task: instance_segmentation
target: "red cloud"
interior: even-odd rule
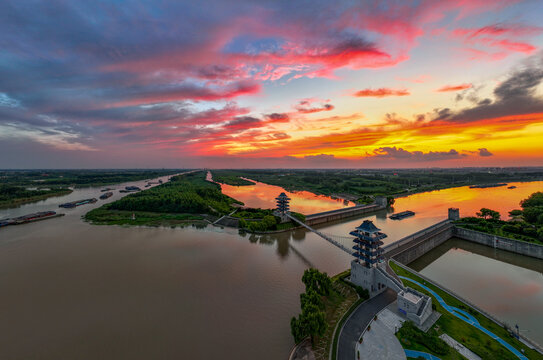
[[[470,46],[477,45],[488,48],[498,48],[502,52],[491,54],[492,58],[500,59],[504,57],[509,53],[514,52],[519,52],[529,54],[536,50],[535,46],[525,41],[518,39],[521,38],[535,36],[543,33],[543,27],[533,26],[529,26],[518,24],[495,24],[479,28],[471,29],[462,28],[453,31],[451,35],[461,40],[466,44]],[[473,51],[481,51],[474,49],[469,49]]]
[[[222,88],[215,88],[203,86],[198,86],[191,84],[183,84],[179,86],[156,89],[151,89],[145,90],[125,95],[129,99],[115,103],[115,106],[125,106],[171,102],[183,100],[202,100],[207,101],[226,100],[238,97],[244,95],[256,94],[260,91],[261,85],[257,83],[246,81],[234,82]]]
[[[352,95],[358,97],[376,97],[380,98],[390,96],[405,96],[410,95],[409,91],[405,89],[398,89],[382,88],[377,89],[366,89],[358,91]]]
[[[453,85],[446,85],[436,90],[438,92],[451,92],[463,90],[468,89],[472,87],[472,84],[464,83],[465,84]]]

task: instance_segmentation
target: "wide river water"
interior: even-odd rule
[[[299,312],[299,293],[304,290],[300,279],[308,261],[332,275],[349,267],[350,256],[311,233],[301,230],[266,236],[238,235],[237,231],[209,226],[205,229],[96,226],[83,222],[80,217],[91,209],[120,198],[116,190],[111,199],[72,209],[61,209],[67,216],[34,223],[0,229],[0,285],[2,289],[0,312],[0,359],[117,359],[121,358],[140,359],[158,358],[199,359],[217,358],[238,359],[285,359],[293,344],[289,327],[290,318]],[[367,216],[390,235],[387,241],[393,241],[445,218],[448,206],[459,207],[462,215],[472,214],[483,206],[506,212],[518,206],[518,202],[534,191],[543,190],[543,182],[517,183],[517,189],[509,190],[505,188],[479,189],[455,188],[396,199],[395,211],[414,210],[417,216],[400,221],[389,220],[385,211]],[[76,189],[72,194],[13,209],[0,210],[0,219],[42,210],[58,210],[59,203],[101,195],[100,188]],[[245,202],[254,201],[273,207],[277,186],[265,193],[251,186],[236,188],[236,197],[224,186],[223,191]],[[306,214],[344,206],[343,202],[323,197],[307,198],[315,195],[302,193],[305,200],[298,202],[295,210]],[[363,220],[359,219],[321,226],[323,232],[344,236]],[[524,283],[528,280],[514,272],[524,270],[521,261],[500,271],[504,278]],[[534,282],[541,288],[541,268],[530,269],[539,276]],[[522,294],[537,300],[541,293],[533,290]],[[443,283],[467,297],[465,293],[440,277]],[[144,181],[112,186],[118,189],[130,184],[143,186]],[[452,260],[449,271],[456,272],[458,265]],[[493,289],[508,285],[503,281],[494,285]],[[489,308],[500,318],[504,314]],[[473,276],[461,280],[471,282]]]

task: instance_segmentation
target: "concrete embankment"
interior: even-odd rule
[[[391,244],[383,246],[385,256],[388,258],[392,258],[403,264],[408,264],[420,257],[452,237],[452,230],[453,226],[449,220],[444,220],[434,225],[403,238]]]
[[[537,258],[539,259],[543,259],[543,246],[536,244],[526,242],[485,233],[456,226],[454,226],[452,230],[452,235],[459,238],[469,241],[500,249],[519,254]]]
[[[349,217],[358,216],[368,213],[384,209],[384,207],[376,204],[369,204],[371,205],[356,206],[329,211],[307,215],[306,218],[305,223],[310,226],[329,222],[344,219]]]

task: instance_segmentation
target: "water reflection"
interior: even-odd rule
[[[255,182],[255,185],[249,186],[233,186],[225,184],[221,184],[222,192],[231,197],[244,202],[245,206],[255,208],[275,208],[276,204],[275,198],[283,191],[291,198],[290,207],[292,211],[308,214],[337,209],[354,205],[354,203],[322,195],[317,195],[307,191],[290,192],[280,187],[259,182]]]

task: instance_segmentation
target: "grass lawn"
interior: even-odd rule
[[[442,315],[436,324],[439,328],[438,332],[447,334],[464,345],[483,359],[518,359],[516,356],[496,341],[481,331],[450,314],[433,298],[432,304],[436,305],[437,309]],[[430,288],[443,298],[448,305],[456,307],[466,311],[475,317],[479,322],[481,326],[492,332],[519,350],[524,349],[524,354],[530,359],[543,359],[543,356],[536,351],[530,349],[522,343],[509,335],[508,331],[477,311],[412,273],[391,262],[390,264],[394,271],[399,275],[407,277],[417,281]],[[429,292],[413,283],[405,281],[405,285],[431,296]],[[420,350],[415,348],[412,350]]]

